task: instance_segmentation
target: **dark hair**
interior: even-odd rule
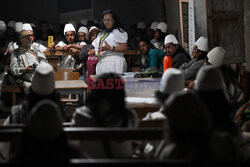
[[[143,36],[141,37],[140,37],[138,41],[138,46],[140,42],[143,42],[147,44],[149,48],[150,50],[150,48],[154,48],[154,47],[151,43],[149,39]]]
[[[93,112],[94,116],[96,119],[99,126],[103,126],[103,127],[107,126],[105,123],[105,119],[107,119],[100,115],[104,115],[97,110],[98,104],[104,100],[106,100],[110,103],[111,107],[107,114],[104,117],[108,117],[113,116],[120,118],[119,117],[123,119],[123,126],[126,127],[128,123],[128,118],[125,105],[125,90],[123,80],[118,74],[114,73],[104,73],[99,76],[94,84],[96,87],[96,89],[92,89],[86,100],[86,104]],[[111,79],[113,80],[112,85],[114,86],[110,87],[110,82],[107,80],[109,80]],[[98,87],[98,85],[102,85],[107,88],[99,87]]]
[[[110,10],[105,10],[102,14],[102,19],[101,17],[100,25],[101,33],[105,31],[106,29],[106,28],[102,20],[104,17],[104,15],[109,14],[111,14],[114,21],[114,24],[111,30],[109,31],[111,32],[114,30],[112,29],[117,29],[121,32],[123,32],[123,30],[119,20],[118,19],[117,15],[111,10],[109,9]]]

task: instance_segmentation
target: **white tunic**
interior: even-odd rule
[[[75,64],[75,60],[73,56],[71,55],[66,55],[68,56],[63,56],[59,63],[59,69],[73,69]],[[62,41],[60,41],[56,46],[56,47],[58,46],[62,47],[68,45],[66,44]]]
[[[120,74],[126,71],[127,67],[127,64],[122,52],[116,52],[108,50],[109,51],[103,51],[99,54],[101,54],[101,58],[97,64],[96,69],[96,73],[97,75],[108,72],[113,72],[120,73]],[[120,32],[118,29],[114,29],[105,40],[102,44],[102,46],[105,46],[105,41],[111,46],[118,46],[120,42],[121,43],[127,43],[128,37],[127,33],[124,31]],[[100,32],[98,36],[92,43],[92,44],[95,48],[95,54],[98,55],[98,51],[100,39],[102,38],[102,34]]]

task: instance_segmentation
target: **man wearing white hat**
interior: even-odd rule
[[[153,34],[154,37],[154,34],[159,23],[155,21],[151,23],[150,28],[150,29]],[[150,40],[152,41],[150,41],[152,44],[156,42],[157,40],[153,37],[154,38]]]
[[[207,57],[208,49],[208,40],[206,37],[202,36],[195,42],[192,52],[193,58],[193,59],[187,63],[182,64],[182,65],[179,69],[183,71],[184,75],[184,79],[187,80],[194,80],[198,71],[203,65]]]
[[[81,26],[78,31],[77,34],[77,42],[78,40],[77,45],[82,45],[80,46],[86,45],[86,40],[87,38],[86,37],[88,33],[88,31],[87,27],[83,26]]]
[[[64,30],[64,35],[66,39],[67,40],[61,41],[55,46],[56,50],[63,51],[69,51],[75,54],[79,54],[81,49],[83,45],[77,45],[76,42],[76,31],[74,27],[71,23],[69,23],[65,25]],[[74,69],[76,60],[75,59],[72,55],[66,55],[68,56],[63,56],[62,60],[59,63],[59,69]]]
[[[165,22],[161,22],[157,25],[154,35],[155,42],[154,40],[152,44],[154,45],[154,47],[160,50],[165,51],[164,39],[167,34],[167,24]]]
[[[165,37],[165,43],[164,41],[166,52],[166,54],[172,57],[173,59],[173,67],[175,68],[179,68],[183,63],[188,62],[192,59],[190,57],[183,48],[179,44],[175,36],[171,34]]]
[[[33,73],[36,66],[41,63],[47,63],[47,60],[45,56],[42,52],[37,50],[31,45],[32,43],[29,32],[24,30],[19,33],[18,40],[18,44],[20,47],[13,52],[11,56],[10,69],[11,72],[13,76],[17,78],[17,82],[23,85],[25,89],[26,88],[30,86],[33,77]]]

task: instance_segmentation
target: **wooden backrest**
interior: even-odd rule
[[[79,72],[67,71],[56,71],[54,72],[55,76],[55,80],[58,80],[56,81],[61,80],[79,80]]]

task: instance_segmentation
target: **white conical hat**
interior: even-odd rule
[[[30,23],[31,27],[37,28],[35,27],[37,26],[33,23]]]
[[[168,68],[164,73],[161,79],[161,92],[168,94],[170,94],[176,91],[179,91],[184,89],[184,75],[182,71],[178,69],[172,68]]]
[[[16,22],[12,20],[10,21],[9,21],[7,25],[9,27],[13,27],[11,28],[15,29],[15,26]]]
[[[178,44],[178,42],[175,36],[171,34],[169,36],[168,34],[165,38],[165,40],[164,44],[173,43],[174,44]]]
[[[0,35],[3,35],[5,33],[6,29],[6,25],[4,21],[0,20]]]
[[[77,28],[76,22],[72,20],[68,22],[70,23],[75,27],[73,28]]]
[[[150,27],[152,29],[155,31],[159,23],[155,21],[153,22],[152,23]]]
[[[61,112],[59,106],[54,102],[48,99],[47,99],[39,101],[39,102],[33,107],[29,116],[28,117],[27,125],[28,133],[33,137],[39,140],[52,140],[59,136],[62,132],[62,124],[63,120]]]
[[[80,20],[80,23],[85,26],[87,25],[87,19],[84,19],[84,18]]]
[[[23,23],[21,22],[16,22],[15,27],[15,32],[19,33],[20,32],[22,31]]]
[[[24,25],[23,23],[22,30],[29,31],[33,31],[33,30],[30,24],[29,23],[25,23]]]
[[[220,66],[224,64],[225,52],[225,50],[221,47],[216,47],[214,48],[207,54],[208,60],[209,63],[215,66]]]
[[[198,47],[196,48],[202,51],[208,52],[208,39],[206,37],[202,36],[196,41],[195,45]]]
[[[71,23],[69,23],[65,25],[64,30],[64,34],[65,36],[66,32],[71,31],[77,32],[76,31],[74,27]]]
[[[196,77],[194,89],[197,90],[222,90],[224,89],[224,85],[223,76],[220,70],[217,68],[211,65],[206,65],[208,66],[203,66],[198,72],[198,73]]]
[[[146,26],[145,22],[141,21],[137,23],[137,29],[145,29],[146,27]]]
[[[167,28],[168,28],[166,23],[164,22],[160,22],[157,26],[156,30],[157,29],[158,29],[165,33],[167,32]]]
[[[33,78],[31,87],[34,93],[41,95],[48,95],[52,93],[55,89],[55,83],[54,72],[53,68],[50,64],[46,63],[40,63],[36,68],[34,73],[34,77]]]
[[[82,32],[86,34],[88,33],[88,31],[87,27],[83,26],[81,26],[78,31],[79,32],[77,33]]]
[[[65,36],[66,32],[71,31],[77,32],[76,31],[74,27],[71,23],[69,23],[65,25],[64,30],[64,34]]]

